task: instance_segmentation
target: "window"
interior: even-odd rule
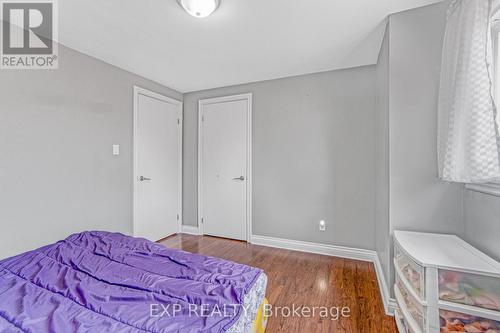
[[[492,19],[492,35],[493,57],[493,89],[494,99],[497,106],[497,111],[496,120],[498,128],[500,129],[500,0],[495,0],[493,5],[494,7]],[[468,189],[484,193],[500,196],[500,183],[492,183],[490,184],[473,184],[465,185]]]
[[[443,45],[441,74],[438,109],[438,168],[439,176],[442,180],[450,182],[478,184],[500,182],[500,169],[498,133],[493,88],[498,85],[493,85],[495,73],[493,57],[492,12],[491,1],[451,1],[448,11]],[[499,46],[498,39],[498,32],[495,37]],[[500,74],[498,82],[500,87]],[[495,61],[499,66],[500,61]]]

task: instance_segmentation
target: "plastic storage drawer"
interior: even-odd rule
[[[397,325],[399,333],[417,333],[410,328],[408,324],[398,310],[396,310],[395,313],[395,318]]]
[[[417,301],[407,289],[403,283],[398,275],[396,275],[396,284],[400,293],[402,297],[402,301],[406,307],[406,311],[411,315],[422,331],[424,331],[425,327],[425,311],[424,306]]]
[[[500,333],[500,322],[480,317],[447,310],[440,310],[440,317],[441,333],[461,332],[472,333],[479,333],[477,332],[486,333]]]
[[[409,257],[400,249],[398,244],[395,242],[395,269],[399,271],[418,296],[419,296],[421,300],[425,300],[425,269]]]
[[[500,311],[500,280],[499,278],[447,270],[439,270],[439,299],[446,301],[463,304],[490,310]]]

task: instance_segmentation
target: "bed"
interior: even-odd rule
[[[146,240],[113,233],[93,231],[76,234],[56,243],[0,261],[0,332],[97,332],[101,333],[150,332],[186,333],[203,332],[245,333],[262,332],[265,328],[265,319],[262,315],[267,278],[260,269],[216,258],[208,257],[168,248]]]

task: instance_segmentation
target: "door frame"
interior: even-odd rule
[[[138,167],[138,147],[137,143],[138,119],[138,109],[139,95],[142,95],[172,104],[181,108],[178,122],[180,127],[179,136],[179,183],[178,196],[179,200],[178,215],[178,232],[181,232],[183,217],[182,213],[183,201],[182,203],[183,194],[182,190],[183,186],[183,102],[160,94],[144,88],[134,85],[133,88],[133,138],[132,136],[133,144],[133,177],[132,181],[133,201],[132,224],[133,228],[132,232],[134,236],[136,236],[137,228],[136,224],[137,222],[137,184],[137,180],[139,176],[137,173]],[[168,235],[159,235],[160,239]]]
[[[207,105],[228,102],[246,100],[248,105],[247,114],[247,161],[246,165],[247,171],[247,194],[246,221],[246,241],[250,243],[252,234],[252,183],[253,179],[252,174],[252,115],[253,111],[252,102],[253,97],[252,93],[248,93],[244,94],[240,94],[199,100],[198,105],[198,229],[200,235],[204,235],[203,214],[203,190],[202,186],[203,182],[202,175],[203,165],[202,161],[203,151],[203,117],[204,107]]]

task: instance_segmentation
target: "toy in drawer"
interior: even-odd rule
[[[500,311],[500,278],[472,274],[446,270],[439,270],[439,297],[441,300],[473,306],[490,310]]]
[[[440,332],[443,333],[466,332],[467,333],[500,333],[500,322],[466,314],[450,311],[444,310],[440,310]]]
[[[401,272],[404,277],[409,283],[415,292],[422,300],[425,299],[425,271],[423,267],[419,265],[412,259],[405,254],[399,247],[397,243],[395,245],[395,268]]]
[[[396,282],[397,290],[402,298],[401,302],[404,303],[405,308],[405,312],[410,314],[422,331],[424,331],[425,325],[425,317],[424,306],[417,301],[411,294],[411,293],[405,286],[398,275],[396,275]],[[400,306],[404,306],[401,303]]]

